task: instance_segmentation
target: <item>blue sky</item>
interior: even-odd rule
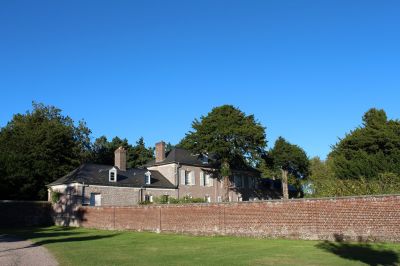
[[[400,1],[181,1],[17,1],[0,1],[0,126],[4,126],[15,114],[30,109],[32,100],[57,106],[75,120],[84,119],[93,132],[93,137],[104,135],[126,137],[132,144],[142,135],[149,146],[162,139],[176,144],[190,128],[192,120],[208,113],[212,107],[224,104],[232,104],[248,114],[253,114],[266,128],[269,148],[279,135],[304,148],[309,156],[325,157],[334,143],[347,132],[360,125],[362,114],[371,107],[384,108],[390,118],[400,118]]]

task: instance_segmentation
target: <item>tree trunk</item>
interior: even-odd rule
[[[224,197],[223,197],[225,202],[229,202],[229,197],[230,187],[230,183],[229,176],[225,176],[223,177],[224,193]]]
[[[287,199],[289,198],[288,187],[288,171],[283,169],[281,169],[282,173],[282,187],[283,199]]]

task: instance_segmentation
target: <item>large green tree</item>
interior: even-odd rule
[[[363,115],[363,125],[357,128],[349,133],[335,145],[329,155],[329,159],[332,160],[335,176],[342,179],[358,179],[362,177],[368,179],[373,179],[384,173],[392,173],[400,175],[400,122],[397,120],[388,120],[385,111],[372,108]]]
[[[192,130],[187,133],[184,139],[180,142],[179,146],[200,154],[214,154],[216,166],[219,170],[219,174],[224,177],[224,184],[226,191],[225,200],[227,200],[230,183],[229,178],[232,168],[236,169],[245,168],[250,166],[255,167],[260,163],[262,154],[265,152],[266,142],[265,128],[255,119],[254,115],[248,115],[231,105],[223,105],[212,109],[207,115],[193,121],[192,126]]]
[[[62,114],[60,109],[53,106],[48,106],[38,103],[33,103],[32,111],[22,114],[16,114],[8,124],[0,130],[0,197],[3,199],[46,199],[47,194],[45,184],[49,183],[62,176],[76,167],[81,163],[89,159],[90,149],[90,131],[82,120],[76,124],[71,118]]]
[[[282,191],[284,200],[289,198],[288,190],[288,178],[292,177],[292,179],[297,188],[300,188],[299,180],[303,179],[307,177],[309,173],[309,160],[305,151],[300,147],[296,145],[292,144],[287,141],[282,137],[279,137],[276,141],[273,148],[268,152],[265,158],[266,163],[267,167],[271,170],[271,173],[277,177],[281,174],[282,184]]]

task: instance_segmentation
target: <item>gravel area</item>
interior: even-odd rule
[[[30,241],[20,239],[12,236],[0,234],[0,266],[14,266],[18,265],[41,266],[50,266],[59,265],[55,259],[46,248],[36,245]]]

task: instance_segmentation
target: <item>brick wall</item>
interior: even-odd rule
[[[138,207],[80,207],[82,218],[81,226],[96,228],[142,230],[172,232],[196,234],[227,235],[233,235],[263,237],[278,237],[308,239],[325,239],[332,240],[339,238],[350,240],[372,240],[400,242],[400,195],[392,195],[388,196],[376,196],[337,198],[289,200],[278,200],[274,201],[208,204],[174,205],[158,205]]]
[[[27,201],[0,201],[0,227],[10,227],[33,226],[45,226],[53,224],[51,203],[47,202]]]

